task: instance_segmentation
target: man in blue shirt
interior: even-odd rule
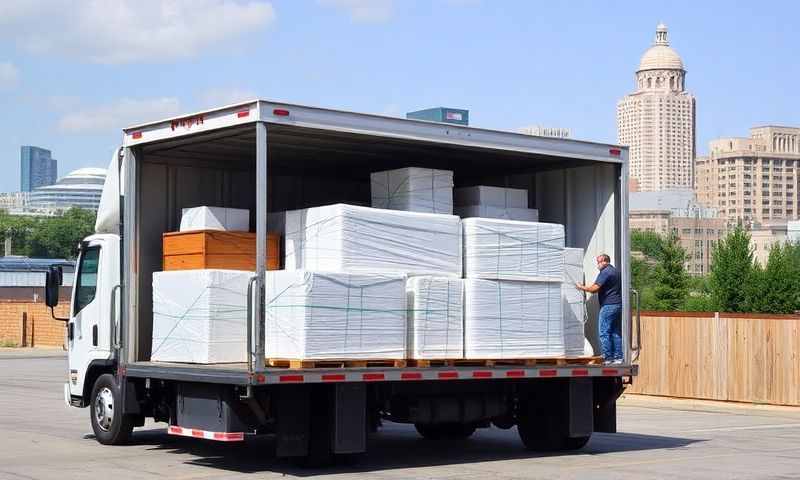
[[[602,254],[596,257],[597,266],[600,271],[594,283],[589,286],[576,283],[578,289],[591,293],[597,293],[600,306],[599,316],[599,337],[602,355],[606,363],[615,364],[623,363],[624,355],[622,349],[621,320],[622,306],[622,299],[620,291],[620,276],[618,271],[611,263],[610,257],[606,254]]]

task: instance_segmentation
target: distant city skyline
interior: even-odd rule
[[[750,126],[770,124],[800,126],[800,91],[796,86],[800,65],[795,61],[797,2],[730,3],[726,2],[648,2],[634,9],[622,2],[548,2],[465,0],[358,0],[339,2],[308,0],[241,1],[203,0],[201,9],[189,2],[162,9],[159,3],[121,1],[92,3],[78,0],[68,9],[57,9],[44,2],[5,2],[0,22],[0,100],[5,112],[0,118],[0,160],[9,173],[0,178],[0,191],[18,191],[20,145],[43,145],[55,152],[62,172],[90,166],[106,167],[120,139],[123,126],[257,97],[396,116],[428,106],[451,105],[469,109],[472,126],[515,131],[530,124],[568,127],[575,138],[616,143],[615,105],[628,92],[641,52],[652,40],[653,28],[660,20],[669,26],[671,43],[689,67],[689,86],[697,101],[697,150],[702,155],[711,139],[740,134]],[[47,29],[30,29],[33,22],[49,25]],[[748,75],[742,75],[744,58]]]

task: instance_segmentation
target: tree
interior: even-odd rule
[[[33,229],[29,238],[29,255],[33,257],[59,258],[72,259],[76,257],[78,244],[84,238],[94,232],[95,213],[91,211],[77,208],[72,208],[60,216],[44,219]]]
[[[726,312],[746,312],[746,285],[751,281],[754,268],[753,263],[753,251],[750,245],[750,235],[739,225],[724,238],[719,241],[712,252],[712,261],[710,269],[709,284],[715,309]]]
[[[648,231],[633,230],[631,233],[631,250],[642,252],[646,257],[655,258],[659,256],[662,246],[664,242],[664,238],[656,232]]]
[[[656,310],[669,311],[679,310],[684,305],[688,292],[688,276],[684,268],[684,263],[686,259],[686,252],[680,245],[676,235],[672,235],[662,240],[660,250],[653,278],[656,282],[653,293]]]
[[[777,244],[771,247],[766,266],[755,265],[745,289],[745,309],[752,312],[763,313],[792,313],[800,307],[800,271],[794,257],[794,246]]]

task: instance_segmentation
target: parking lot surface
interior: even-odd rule
[[[370,439],[370,452],[354,464],[322,469],[301,469],[272,456],[274,444],[270,437],[255,439],[244,444],[225,444],[168,436],[162,423],[149,425],[135,431],[132,446],[106,447],[92,439],[87,410],[64,406],[62,391],[67,369],[65,355],[56,351],[0,351],[0,479],[214,479],[299,477],[405,479],[479,479],[578,478],[582,479],[685,478],[800,478],[800,409],[780,408],[744,408],[737,406],[641,398],[625,398],[618,409],[620,434],[595,434],[583,450],[567,454],[538,454],[524,450],[515,429],[504,431],[495,428],[480,430],[470,439],[454,442],[425,441],[410,426],[389,424]]]

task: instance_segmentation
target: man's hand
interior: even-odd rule
[[[575,284],[576,288],[580,290],[584,290],[586,288],[581,283],[577,282]]]

